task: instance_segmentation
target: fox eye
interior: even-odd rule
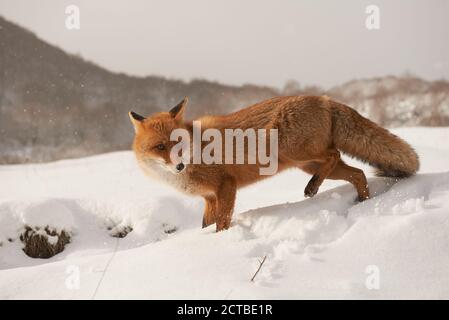
[[[156,148],[161,151],[164,150],[165,150],[165,145],[161,143],[157,145],[156,144]]]

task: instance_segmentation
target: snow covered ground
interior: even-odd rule
[[[137,166],[131,152],[120,152],[79,159],[32,165],[0,166],[0,299],[34,298],[67,299],[144,298],[222,299],[381,298],[449,298],[449,169],[449,128],[408,128],[394,131],[415,146],[421,158],[421,171],[417,176],[396,183],[390,179],[371,177],[369,181],[371,192],[377,196],[360,204],[354,202],[356,195],[353,187],[343,182],[325,181],[316,197],[304,200],[303,191],[310,177],[297,170],[289,171],[239,191],[232,229],[216,234],[213,226],[201,230],[203,204],[201,198],[190,198],[144,176]],[[63,252],[49,259],[31,259],[24,254],[19,236],[25,225],[49,226],[73,232],[72,240]],[[110,235],[129,226],[134,229],[124,239],[115,238]],[[264,256],[268,257],[253,282],[250,281]],[[365,169],[372,176],[369,167],[357,164]]]

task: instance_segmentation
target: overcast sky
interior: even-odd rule
[[[230,84],[252,83],[282,87],[287,80],[294,79],[303,84],[315,84],[327,87],[353,79],[393,74],[400,75],[407,71],[427,79],[449,78],[449,0],[378,0],[374,1],[356,0],[275,0],[270,1],[252,0],[163,0],[84,0],[0,0],[0,15],[35,32],[39,37],[72,53],[80,53],[83,57],[111,70],[124,72],[135,75],[159,75],[187,80],[198,77]],[[70,4],[78,5],[81,12],[81,27],[79,31],[67,30],[65,26],[65,7]],[[365,10],[371,3],[380,7],[380,30],[371,31],[365,28],[366,15]]]

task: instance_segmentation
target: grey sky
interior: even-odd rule
[[[258,0],[191,0],[187,1],[101,0],[0,0],[0,14],[6,18],[30,29],[43,39],[72,53],[76,53],[111,70],[137,75],[159,75],[188,80],[194,77],[204,78],[230,84],[254,83],[281,87],[289,79],[295,79],[302,84],[317,84],[325,87],[338,84],[352,79],[410,72],[427,79],[449,78],[449,0],[347,0],[343,1],[305,0],[264,1]],[[81,31],[70,31],[65,28],[65,7],[69,4],[78,5],[81,11]],[[373,3],[380,7],[381,29],[376,31],[370,31],[365,28],[365,7]]]

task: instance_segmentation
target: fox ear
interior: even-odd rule
[[[131,121],[134,127],[136,133],[137,132],[138,128],[140,128],[142,124],[142,123],[145,119],[146,118],[132,111],[131,110],[128,114]]]
[[[186,96],[185,98],[169,111],[170,115],[177,120],[182,120],[186,104],[187,104],[188,100],[188,99]]]

